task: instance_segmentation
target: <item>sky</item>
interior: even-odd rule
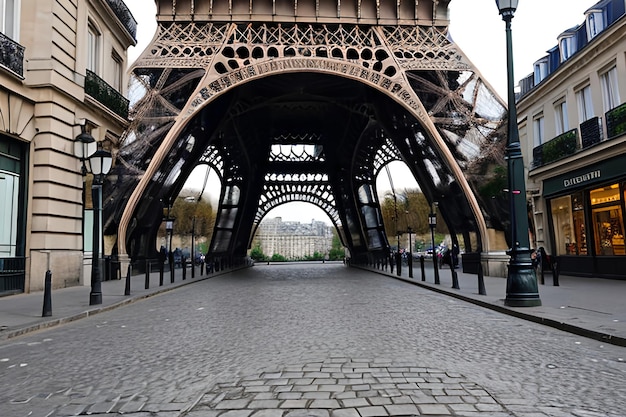
[[[477,69],[489,85],[506,101],[507,84],[505,27],[494,0],[452,0],[450,4],[450,33],[453,40]],[[520,0],[512,22],[514,74],[515,84],[521,79],[532,73],[534,62],[546,55],[547,51],[556,45],[559,34],[572,27],[577,26],[584,22],[584,12],[599,1],[597,0]],[[131,64],[137,58],[153,38],[156,27],[155,15],[156,9],[154,0],[124,0],[138,23],[137,46],[129,48],[128,54]],[[270,211],[268,217],[282,217],[284,221],[292,220],[308,222],[312,219],[331,222],[319,208],[307,203],[289,203]],[[392,163],[391,172],[395,189],[416,188],[417,184],[406,166],[400,163]],[[377,183],[378,192],[384,192],[390,188],[386,170],[382,170]],[[204,175],[200,174],[197,178],[204,179]]]

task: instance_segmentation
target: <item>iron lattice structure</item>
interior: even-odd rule
[[[493,250],[488,230],[504,231],[499,195],[488,190],[490,166],[503,164],[500,133],[506,108],[447,35],[447,1],[381,2],[256,2],[180,0],[157,1],[159,22],[156,36],[133,67],[131,126],[123,138],[114,173],[110,178],[105,208],[108,234],[118,233],[118,252],[136,257],[151,256],[164,205],[178,194],[192,170],[199,164],[208,164],[220,174],[222,189],[210,251],[214,257],[244,257],[258,224],[272,208],[290,201],[307,201],[320,207],[330,216],[351,256],[386,256],[389,250],[375,185],[376,174],[390,161],[405,161],[430,202],[436,201],[452,234],[462,236],[467,251]]]

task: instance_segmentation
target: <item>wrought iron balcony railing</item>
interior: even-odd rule
[[[607,136],[609,139],[626,134],[626,103],[625,103],[613,109],[608,111],[605,115],[607,127]]]
[[[594,145],[602,141],[602,132],[601,119],[598,117],[593,117],[580,124],[582,148],[585,149]]]
[[[87,94],[99,102],[118,115],[126,119],[128,118],[129,100],[90,70],[86,70],[85,93]]]
[[[135,41],[136,41],[137,23],[132,14],[126,5],[123,0],[107,0],[107,3],[111,8],[117,17]]]
[[[573,154],[577,151],[578,147],[577,129],[572,129],[533,149],[533,167],[538,167],[555,161],[562,158]]]
[[[26,49],[21,45],[0,32],[0,64],[21,77],[23,77],[24,49]]]

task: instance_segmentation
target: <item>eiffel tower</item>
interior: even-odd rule
[[[504,166],[505,105],[448,35],[448,0],[156,0],[158,25],[155,37],[132,67],[133,108],[131,125],[122,139],[115,170],[105,185],[105,232],[117,236],[117,253],[134,259],[155,257],[155,241],[165,205],[177,196],[195,166],[206,163],[218,173],[222,187],[209,254],[234,262],[245,257],[259,223],[270,210],[289,201],[306,201],[318,206],[329,216],[354,262],[371,262],[389,255],[390,247],[384,228],[375,181],[377,174],[391,161],[404,161],[430,203],[436,204],[454,239],[460,238],[468,253],[483,254],[506,249],[507,204],[496,167]]]

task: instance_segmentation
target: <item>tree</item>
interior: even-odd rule
[[[263,253],[263,251],[259,242],[256,242],[255,246],[252,248],[250,253],[250,257],[256,261],[263,261],[267,260],[267,256]]]

